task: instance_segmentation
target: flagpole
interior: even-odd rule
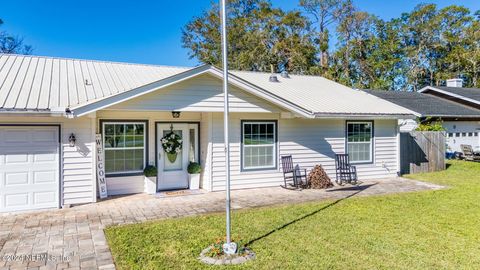
[[[221,4],[221,27],[222,49],[223,75],[223,82],[224,104],[224,136],[225,158],[225,169],[226,191],[226,239],[227,247],[230,246],[231,240],[230,229],[231,231],[230,216],[230,160],[229,137],[229,124],[228,122],[229,118],[228,83],[228,67],[227,46],[226,7],[226,0],[220,0]],[[223,251],[228,251],[225,247]]]

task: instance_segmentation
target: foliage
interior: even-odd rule
[[[292,11],[286,12],[278,8],[274,8],[268,0],[231,0],[228,6],[228,28],[229,62],[230,68],[239,70],[274,71],[306,72],[314,63],[315,50],[309,30],[308,21],[299,11]],[[190,58],[196,58],[206,64],[221,66],[219,5],[213,4],[211,8],[189,22],[183,29],[182,41],[184,47],[190,49]]]
[[[181,137],[177,134],[173,132],[170,132],[164,136],[161,140],[162,147],[167,154],[177,154],[181,151],[182,147],[182,141]]]
[[[144,170],[144,175],[147,177],[152,177],[157,176],[157,168],[155,166],[151,165],[147,165]]]
[[[190,174],[197,174],[201,172],[201,165],[199,163],[195,162],[190,162],[187,168],[187,172]]]
[[[226,237],[222,237],[224,238],[217,238],[215,242],[212,244],[212,248],[205,255],[209,257],[219,258],[220,257],[224,256],[225,254],[223,250],[223,246],[226,242]],[[231,241],[236,243],[238,248],[237,249],[237,254],[242,256],[245,252],[245,244],[240,238],[236,237],[232,237]]]
[[[24,44],[23,38],[16,36],[14,36],[10,34],[5,31],[0,31],[0,53],[11,54],[31,54],[33,50],[32,46]],[[2,26],[3,22],[0,18],[0,26]]]
[[[447,189],[366,197],[356,196],[338,202],[326,201],[286,205],[234,211],[232,215],[232,234],[240,236],[256,254],[256,259],[243,265],[231,267],[235,269],[299,269],[299,265],[312,269],[480,269],[479,243],[480,235],[480,216],[478,195],[480,191],[480,163],[451,161],[447,170],[439,172],[405,176],[448,186]],[[213,269],[197,260],[199,253],[218,236],[224,234],[225,222],[224,213],[164,220],[107,228],[106,235],[117,269]]]
[[[432,121],[432,119],[431,117],[427,117],[425,120],[421,121],[419,121],[419,124],[417,128],[416,127],[416,131],[445,131],[445,129],[443,126],[443,122],[441,119],[439,120]]]
[[[295,11],[287,12],[275,7],[267,0],[234,0],[229,3],[228,20],[229,62],[231,69],[262,71],[270,71],[271,65],[275,72],[286,70],[292,73],[316,74],[356,88],[362,88],[396,90],[418,90],[426,85],[443,85],[447,79],[458,77],[463,79],[466,87],[480,87],[480,12],[472,12],[463,6],[451,5],[440,9],[434,4],[420,4],[411,11],[386,21],[355,7],[351,0],[299,0],[299,6],[303,12]],[[221,62],[218,5],[213,7],[191,21],[183,29],[183,47],[190,49],[190,57],[195,58],[202,62],[220,66]]]

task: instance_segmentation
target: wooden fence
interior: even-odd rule
[[[424,131],[412,131],[412,132],[400,134],[400,174],[406,174],[439,171],[445,169],[445,162],[446,140],[444,132]]]

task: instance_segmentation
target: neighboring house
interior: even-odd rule
[[[475,148],[479,148],[480,142],[480,89],[470,88],[462,88],[460,79],[447,80],[447,87],[434,87],[428,86],[417,92],[389,91],[375,90],[364,90],[366,92],[416,112],[422,116],[419,120],[425,120],[426,117],[432,117],[433,120],[441,119],[447,132],[447,143],[449,150],[457,152],[461,152],[460,144],[468,144]],[[400,120],[400,132],[408,132],[415,129],[418,125],[414,120],[410,119]]]
[[[144,166],[150,164],[158,166],[157,190],[181,189],[188,187],[186,167],[189,161],[199,161],[202,167],[201,186],[208,191],[225,190],[223,127],[223,97],[221,85],[222,70],[206,65],[193,68],[172,67],[18,55],[0,55],[0,212],[56,207],[93,202],[97,200],[95,135],[100,132],[104,141],[108,194],[112,195],[144,192],[144,178],[142,174]],[[321,163],[333,179],[335,174],[334,154],[347,152],[357,166],[360,179],[396,176],[398,169],[399,136],[397,120],[416,117],[414,112],[394,104],[323,78],[314,76],[277,75],[277,82],[270,81],[268,73],[232,71],[230,79],[231,184],[233,189],[278,186],[283,180],[279,160],[281,155],[293,155],[294,162],[307,169]],[[170,162],[161,147],[160,138],[172,129],[183,138],[183,148],[175,162]]]

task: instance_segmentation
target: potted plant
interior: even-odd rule
[[[189,188],[193,190],[195,190],[199,189],[200,180],[200,176],[201,168],[200,164],[196,162],[190,162],[187,168],[187,171],[189,175]]]
[[[148,194],[155,194],[156,192],[157,171],[157,169],[156,167],[152,165],[149,165],[145,167],[144,172],[145,179],[144,182],[144,192]]]

